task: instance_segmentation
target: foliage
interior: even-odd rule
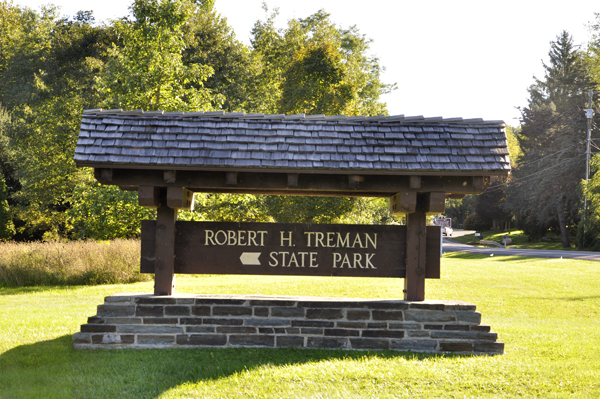
[[[446,199],[445,206],[445,212],[443,213],[446,217],[450,217],[455,228],[464,224],[466,218],[474,212],[474,208],[478,197],[474,195],[467,195],[461,199]]]
[[[524,225],[537,226],[536,230],[548,229],[554,226],[560,229],[565,247],[570,247],[568,227],[576,225],[581,204],[581,193],[578,189],[578,183],[584,175],[585,165],[584,146],[586,119],[582,109],[586,107],[587,91],[595,86],[591,79],[582,54],[574,45],[569,34],[563,31],[551,45],[549,53],[550,65],[543,64],[546,73],[543,79],[535,79],[535,83],[529,88],[530,97],[528,106],[522,110],[522,127],[517,137],[522,155],[517,161],[518,165],[513,174],[514,179],[508,191],[507,208],[513,211]]]
[[[230,111],[279,113],[284,98],[291,104],[300,104],[302,109],[286,109],[285,112],[338,113],[373,115],[387,113],[379,95],[395,88],[380,81],[381,68],[376,58],[368,55],[370,41],[355,27],[345,29],[335,26],[325,12],[321,11],[304,19],[291,19],[285,29],[274,29],[275,13],[264,22],[258,20],[253,31],[252,49],[235,40],[235,34],[214,8],[214,1],[164,0],[137,0],[131,5],[132,16],[97,25],[91,12],[82,10],[74,18],[61,17],[56,7],[46,5],[37,11],[2,0],[0,6],[0,100],[6,109],[0,107],[0,164],[7,187],[7,198],[18,239],[39,239],[43,237],[131,237],[137,234],[136,222],[144,213],[135,204],[133,193],[119,193],[116,188],[101,188],[90,181],[89,171],[76,168],[73,159],[82,110],[99,107],[177,111],[220,108]],[[295,201],[251,196],[206,194],[199,201],[198,212],[180,212],[182,219],[243,220],[270,221],[285,214],[288,202],[304,220],[328,220],[393,222],[386,210],[367,199]],[[342,208],[331,212],[331,205],[341,201]],[[328,214],[319,216],[315,213],[326,208]]]
[[[341,53],[329,43],[318,45],[311,43],[295,53],[291,62],[285,72],[279,109],[283,114],[323,114],[328,115],[355,114],[351,107],[356,94],[356,88],[346,81],[347,77],[346,67],[342,59]]]
[[[117,240],[109,242],[77,241],[66,243],[57,242],[49,243],[0,243],[0,287],[14,287],[60,285],[87,285],[128,283],[148,280],[150,276],[139,274],[139,256],[140,246],[139,241],[129,240]]]
[[[211,110],[214,103],[219,103],[221,96],[215,96],[207,89],[203,88],[202,83],[214,72],[211,67],[195,63],[184,65],[182,53],[186,46],[183,37],[183,26],[192,16],[194,4],[186,0],[135,0],[130,9],[135,19],[131,21],[124,19],[114,22],[112,27],[123,44],[119,46],[114,42],[109,52],[110,58],[105,72],[99,79],[100,90],[104,95],[107,106],[113,108],[177,111]]]
[[[73,205],[66,212],[67,222],[71,230],[75,232],[74,237],[78,239],[89,238],[104,240],[119,238],[136,238],[140,236],[141,220],[155,218],[155,210],[138,206],[138,196],[136,191],[124,191],[115,186],[102,186],[90,176],[86,176],[74,189],[72,200]]]
[[[354,26],[347,29],[338,28],[329,20],[329,15],[323,9],[308,17],[289,20],[286,29],[275,29],[277,9],[263,21],[257,21],[253,28],[251,41],[254,53],[263,66],[255,81],[265,96],[254,99],[254,110],[268,113],[300,112],[310,114],[316,114],[320,112],[344,113],[348,115],[369,115],[387,114],[385,104],[380,102],[380,96],[395,89],[395,85],[388,85],[380,82],[380,75],[383,70],[377,58],[368,56],[370,41]],[[326,104],[327,98],[332,99],[335,104]]]
[[[490,186],[481,194],[477,198],[475,206],[475,212],[483,219],[491,223],[495,220],[502,221],[509,221],[511,217],[510,213],[506,211],[503,205],[505,201],[505,193],[504,189],[507,178],[494,176],[490,178]]]
[[[492,225],[491,220],[482,217],[476,213],[471,213],[465,220],[462,227],[466,230],[470,230],[483,231],[491,229]]]
[[[339,217],[336,223],[347,224],[360,224],[377,225],[400,224],[400,219],[390,214],[389,209],[389,199],[385,198],[374,198],[360,197],[354,199],[354,204],[351,211]]]
[[[578,246],[582,248],[588,248],[594,251],[600,251],[600,172],[600,155],[594,155],[591,160],[591,168],[592,176],[587,183],[582,180],[582,190],[587,197],[588,205],[588,209],[584,221],[583,217],[579,225],[577,241]]]
[[[179,211],[178,218],[180,220],[236,222],[268,222],[273,220],[265,212],[262,205],[262,197],[253,195],[227,194],[196,193],[195,196],[195,206],[194,211]]]
[[[222,104],[218,101],[212,101],[212,108],[221,108],[227,112],[234,112],[245,111],[254,112],[253,103],[254,99],[266,94],[257,91],[256,78],[261,69],[261,65],[251,51],[244,44],[237,40],[233,29],[227,24],[227,20],[219,15],[213,6],[214,1],[203,1],[188,20],[186,24],[182,26],[183,38],[185,42],[185,48],[182,53],[182,60],[185,65],[208,65],[215,71],[203,83],[203,87],[222,96],[215,99],[222,100]],[[202,87],[196,84],[192,84],[197,88]]]
[[[334,223],[343,215],[349,212],[353,209],[356,200],[352,197],[322,197],[300,196],[276,196],[274,195],[265,197],[264,203],[268,213],[277,223]]]
[[[11,166],[11,161],[15,158],[9,145],[9,141],[6,132],[7,128],[11,122],[10,116],[0,102],[0,240],[4,240],[13,238],[15,231],[13,217],[10,211],[8,199],[11,193],[8,188],[6,182],[6,175],[12,180],[14,172]]]
[[[2,173],[0,173],[0,241],[10,239],[13,237],[15,232],[14,225],[8,204],[7,199],[7,191],[5,182],[4,177]]]
[[[517,137],[521,131],[520,127],[516,128],[510,126],[506,126],[506,130],[507,140],[510,157],[511,165],[513,168],[517,166],[519,160],[522,156],[522,151],[521,151]]]

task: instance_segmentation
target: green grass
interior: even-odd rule
[[[485,324],[490,324],[506,347],[503,356],[447,356],[404,353],[282,349],[224,349],[118,350],[74,351],[70,338],[103,301],[103,297],[116,292],[152,292],[152,282],[119,285],[0,289],[0,398],[157,398],[228,397],[291,398],[479,397],[600,398],[600,263],[586,261],[493,257],[455,253],[443,255],[442,280],[426,282],[427,298],[462,300],[476,304]],[[179,292],[198,293],[262,294],[381,298],[400,298],[403,280],[381,279],[237,276],[177,276],[176,285]]]
[[[508,235],[511,239],[513,243],[508,246],[519,248],[551,250],[577,250],[576,246],[573,243],[570,248],[563,248],[562,243],[557,241],[561,237],[554,235],[548,235],[548,238],[552,240],[552,242],[546,242],[542,241],[536,242],[528,242],[528,237],[520,229],[515,231],[507,232],[489,231],[481,232],[482,236],[481,239],[488,240],[492,240],[502,244],[503,235]],[[456,237],[450,237],[453,239],[462,243],[469,244],[477,243],[480,239],[475,237],[473,234]],[[573,237],[570,242],[574,242]]]

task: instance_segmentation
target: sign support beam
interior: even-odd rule
[[[166,206],[166,189],[161,189],[161,201],[160,205],[157,209],[157,219],[155,261],[155,280],[154,295],[172,295],[174,286],[175,239],[175,223],[177,216],[177,210]]]
[[[423,208],[423,203],[421,199],[417,205],[416,211],[407,215],[406,262],[406,275],[404,281],[404,300],[411,301],[425,301],[425,282],[426,260],[426,214]]]

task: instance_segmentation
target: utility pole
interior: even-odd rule
[[[586,190],[589,177],[590,153],[591,132],[592,120],[594,113],[592,107],[592,101],[593,91],[589,89],[588,94],[588,109],[586,109],[587,127],[587,139],[586,162]],[[587,192],[584,197],[584,227],[583,234],[585,242],[586,227],[587,207]]]

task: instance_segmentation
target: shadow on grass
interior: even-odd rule
[[[455,259],[476,260],[488,259],[496,261],[505,262],[524,260],[529,260],[533,261],[538,258],[527,256],[510,256],[499,254],[494,254],[494,256],[490,256],[489,254],[482,254],[459,252],[450,252],[448,253],[444,253],[444,257]]]
[[[71,290],[77,287],[83,287],[80,286],[54,285],[48,286],[37,286],[15,287],[0,287],[0,295],[15,295],[37,293],[43,293],[43,292],[60,290],[67,291]]]
[[[1,397],[90,398],[141,398],[156,397],[166,391],[186,383],[196,383],[204,381],[215,380],[262,367],[284,367],[333,360],[349,360],[373,357],[385,359],[399,358],[416,361],[437,357],[460,357],[460,355],[421,354],[406,352],[380,351],[375,352],[305,349],[232,348],[224,349],[147,349],[75,350],[71,344],[72,335],[67,335],[55,339],[16,347],[0,355],[0,385],[2,389]]]

